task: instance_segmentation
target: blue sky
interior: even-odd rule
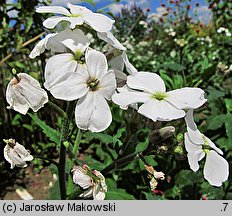
[[[148,8],[150,9],[150,14],[152,14],[156,17],[157,17],[161,16],[159,15],[164,11],[160,4],[166,4],[164,5],[169,6],[169,0],[122,0],[118,3],[113,4],[114,0],[92,0],[96,3],[94,8],[89,4],[83,3],[83,1],[81,0],[52,0],[52,5],[57,5],[66,6],[67,2],[69,2],[73,4],[80,4],[85,6],[95,11],[102,8],[106,8],[104,9],[113,13],[117,13],[121,11],[121,8],[126,6],[127,7],[134,4],[135,3],[139,6],[145,10]],[[211,16],[207,6],[208,5],[206,0],[186,0],[186,2],[191,5],[191,8],[194,8],[197,1],[200,5],[198,12],[198,16],[203,23],[208,23],[208,22],[211,18]],[[12,3],[17,2],[17,0],[7,0],[7,3]],[[16,15],[13,10],[12,12],[11,10],[12,17]]]

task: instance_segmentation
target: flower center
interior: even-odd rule
[[[69,17],[71,17],[76,18],[81,16],[81,14],[70,14]]]
[[[161,101],[165,99],[166,97],[167,99],[167,95],[165,93],[161,92],[157,92],[153,94],[152,97],[154,99]]]
[[[90,79],[87,83],[87,85],[90,89],[92,91],[96,91],[98,88],[99,80],[97,79]]]
[[[202,150],[207,154],[210,150],[211,148],[206,139],[203,137],[204,143],[202,145]]]
[[[77,50],[74,54],[74,60],[78,62],[80,64],[84,64],[85,62],[85,58],[84,53],[78,50],[78,52]]]

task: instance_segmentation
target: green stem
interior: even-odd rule
[[[82,133],[79,127],[78,130],[74,145],[73,149],[73,153],[75,156],[78,152],[78,150],[80,142],[82,135]]]
[[[66,199],[66,174],[65,170],[66,156],[66,149],[63,143],[68,139],[68,135],[70,122],[70,119],[72,115],[74,106],[74,101],[70,102],[68,102],[66,111],[66,115],[63,119],[63,125],[62,125],[60,141],[61,141],[60,154],[59,165],[58,169],[59,173],[59,178],[60,190],[61,198],[62,200]]]
[[[64,110],[62,110],[59,106],[54,103],[50,101],[49,100],[47,104],[50,106],[59,113],[62,117],[66,117],[67,115]]]

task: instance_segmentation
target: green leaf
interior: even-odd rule
[[[226,119],[227,118],[225,114],[218,114],[220,115],[212,116],[209,117],[207,123],[208,121],[208,130],[215,130],[219,128],[221,128],[224,123]]]
[[[121,138],[123,134],[126,130],[126,128],[124,127],[122,128],[120,128],[117,132],[117,134],[113,136],[113,141],[114,147],[117,143],[118,147],[120,147],[124,144],[123,143],[119,138]]]
[[[217,64],[215,64],[211,66],[206,68],[205,64],[203,67],[202,65],[203,69],[203,73],[201,75],[201,79],[202,77],[203,81],[207,81],[212,75],[214,75],[216,70]]]
[[[173,71],[180,72],[186,68],[183,66],[183,65],[175,63],[169,63],[160,65],[162,68],[166,68]]]
[[[165,200],[165,197],[163,196],[159,196],[152,192],[148,193],[149,192],[142,192],[145,196],[147,201],[148,200]]]
[[[61,143],[60,142],[60,133],[46,124],[44,121],[40,120],[36,114],[34,114],[28,113],[28,114],[36,124],[40,127],[50,140],[54,142],[55,142],[59,147]]]
[[[86,2],[92,5],[93,7],[95,4],[93,0],[85,0],[82,2]]]
[[[219,98],[220,98],[224,97],[225,93],[224,91],[218,90],[215,88],[210,86],[208,89],[208,94],[209,92],[208,97],[208,101],[210,102]]]
[[[198,171],[197,173],[190,170],[182,170],[177,174],[175,176],[175,184],[179,186],[180,188],[184,187],[188,185],[193,185],[195,183],[199,182],[201,179],[201,175]]]
[[[224,101],[226,106],[227,112],[232,112],[232,100],[228,98],[225,98]]]
[[[109,144],[113,142],[113,137],[107,134],[101,133],[86,132],[84,136],[88,138],[89,139],[96,139],[101,141],[102,143]]]
[[[116,189],[116,191],[108,191],[106,194],[106,200],[135,200],[135,197],[132,195],[126,192],[125,189],[121,189],[120,188]]]

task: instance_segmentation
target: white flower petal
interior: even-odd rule
[[[88,198],[92,196],[93,196],[93,188],[92,187],[90,188],[82,193],[82,194],[79,195],[79,197]]]
[[[60,82],[64,80],[64,75],[65,77],[66,73],[73,72],[75,71],[77,67],[77,63],[74,59],[74,57],[73,55],[69,53],[64,53],[66,54],[59,54],[51,57],[47,62],[45,68],[45,81],[44,85],[46,89],[50,90],[53,86]]]
[[[85,77],[81,74],[77,73],[70,72],[72,73],[67,73],[66,76],[65,76],[50,89],[51,93],[55,98],[64,100],[69,101],[75,100],[84,96],[88,91],[88,90]]]
[[[6,108],[13,109],[18,112],[22,114],[26,114],[26,113],[30,107],[34,112],[36,112],[41,108],[45,105],[44,104],[48,102],[48,97],[46,91],[43,90],[40,85],[39,82],[32,77],[27,74],[23,73],[19,73],[18,76],[20,78],[20,82],[18,83],[14,77],[8,85],[6,95],[7,100],[10,105],[10,106]]]
[[[76,123],[78,127],[84,130],[90,130],[93,132],[99,132],[105,130],[110,124],[112,120],[111,112],[107,103],[103,96],[97,92],[88,92],[88,94],[84,97],[80,98],[77,104],[75,111],[75,115]]]
[[[189,110],[186,114],[185,121],[186,121],[188,134],[189,137],[194,144],[202,144],[204,143],[203,136],[197,128],[197,127],[194,121],[193,116],[193,110]]]
[[[130,88],[135,89],[137,89],[152,93],[157,92],[165,92],[165,86],[164,82],[159,75],[155,74],[156,73],[142,72],[138,72],[138,73],[128,76],[127,80],[127,84]]]
[[[18,112],[24,115],[26,114],[29,109],[29,105],[27,103],[25,99],[19,92],[12,90],[12,86],[10,85],[7,86],[6,94],[6,98],[9,105],[7,108],[8,109],[13,109]]]
[[[29,57],[33,59],[34,58],[38,56],[46,50],[45,46],[46,40],[47,42],[46,38],[44,38],[38,42],[31,52],[29,56]]]
[[[112,69],[116,69],[120,71],[123,71],[124,67],[124,62],[121,55],[120,55],[118,56],[117,56],[113,58],[109,61],[109,65],[110,65]]]
[[[198,108],[204,104],[207,100],[204,97],[204,92],[202,89],[198,88],[192,88],[186,87],[184,88],[183,88],[175,90],[168,92],[167,93],[168,96],[166,100],[171,104],[177,108],[180,109],[194,109]]]
[[[62,21],[66,21],[70,22],[70,28],[73,29],[77,26],[75,25],[82,25],[83,23],[84,22],[82,17],[67,17],[57,16],[53,16],[48,18],[43,22],[43,26],[49,29],[51,29],[55,28],[56,25],[58,25],[58,23]]]
[[[98,192],[95,196],[94,200],[104,200],[105,198],[105,192],[99,191]]]
[[[222,155],[223,155],[222,149],[221,151],[219,148],[216,147],[216,146],[210,139],[205,136],[204,137],[206,141],[209,145],[211,148],[212,148],[218,153]]]
[[[110,31],[106,32],[97,32],[97,36],[102,40],[109,44],[117,49],[125,51],[126,49],[115,37]]]
[[[150,94],[147,93],[134,91],[127,88],[127,86],[124,86],[120,91],[119,93],[115,93],[112,97],[112,101],[116,104],[117,104],[123,109],[127,109],[129,105],[136,103],[142,103],[147,102],[150,98]]]
[[[71,13],[74,15],[84,15],[89,13],[93,13],[92,11],[83,6],[76,5],[70,4],[72,3],[67,3],[67,7],[69,8]]]
[[[181,118],[185,116],[185,112],[181,110],[176,109],[176,108],[164,101],[153,100],[149,100],[151,101],[147,102],[140,106],[138,112],[148,118],[152,119],[154,122],[158,120],[159,121],[169,121]]]
[[[43,6],[36,8],[36,12],[39,13],[49,13],[62,14],[66,16],[67,16],[71,15],[69,11],[63,7],[61,6]]]
[[[123,61],[124,61],[124,63],[126,67],[127,72],[131,75],[136,75],[134,74],[138,73],[137,69],[130,63],[126,54],[126,52],[123,52],[121,56]]]
[[[116,81],[115,76],[113,72],[114,71],[108,71],[108,73],[103,76],[99,83],[99,91],[106,99],[111,100],[112,95],[114,94],[117,86],[116,85]]]
[[[73,176],[73,182],[76,184],[80,185],[80,188],[81,186],[84,190],[85,189],[89,188],[92,184],[92,180],[88,175],[83,172],[80,171],[82,170],[75,170]]]
[[[16,142],[16,146],[15,144],[14,149],[17,153],[22,159],[24,161],[29,161],[33,160],[33,156],[29,154],[31,153],[29,151],[25,149],[25,147]]]
[[[66,46],[68,48],[74,52],[75,53],[78,51],[83,52],[84,54],[84,52],[89,45],[90,43],[88,39],[84,34],[82,30],[78,29],[74,29],[73,31],[69,29],[67,29],[63,31],[58,35],[57,34],[56,39]]]
[[[205,154],[203,151],[197,151],[199,152],[189,153],[187,155],[188,161],[191,169],[195,172],[199,169],[199,164],[198,162],[204,158]]]
[[[91,49],[87,50],[85,57],[86,59],[86,65],[88,69],[89,74],[91,78],[99,79],[100,80],[107,72],[108,68],[107,61],[105,55],[100,52],[95,50],[89,50]]]
[[[196,152],[200,150],[202,151],[202,145],[195,144],[190,138],[189,134],[188,133],[187,131],[184,135],[185,142],[183,143],[185,143],[185,147],[187,152],[193,154],[195,152]]]
[[[229,167],[228,163],[224,158],[219,155],[213,150],[211,150],[207,155],[205,164],[204,169],[204,176],[205,178],[211,185],[220,187],[224,181],[225,182],[228,178],[229,172]]]
[[[116,22],[115,21],[106,16],[102,14],[96,13],[88,13],[83,16],[84,21],[95,30],[98,32],[107,32],[111,30],[114,22]]]

